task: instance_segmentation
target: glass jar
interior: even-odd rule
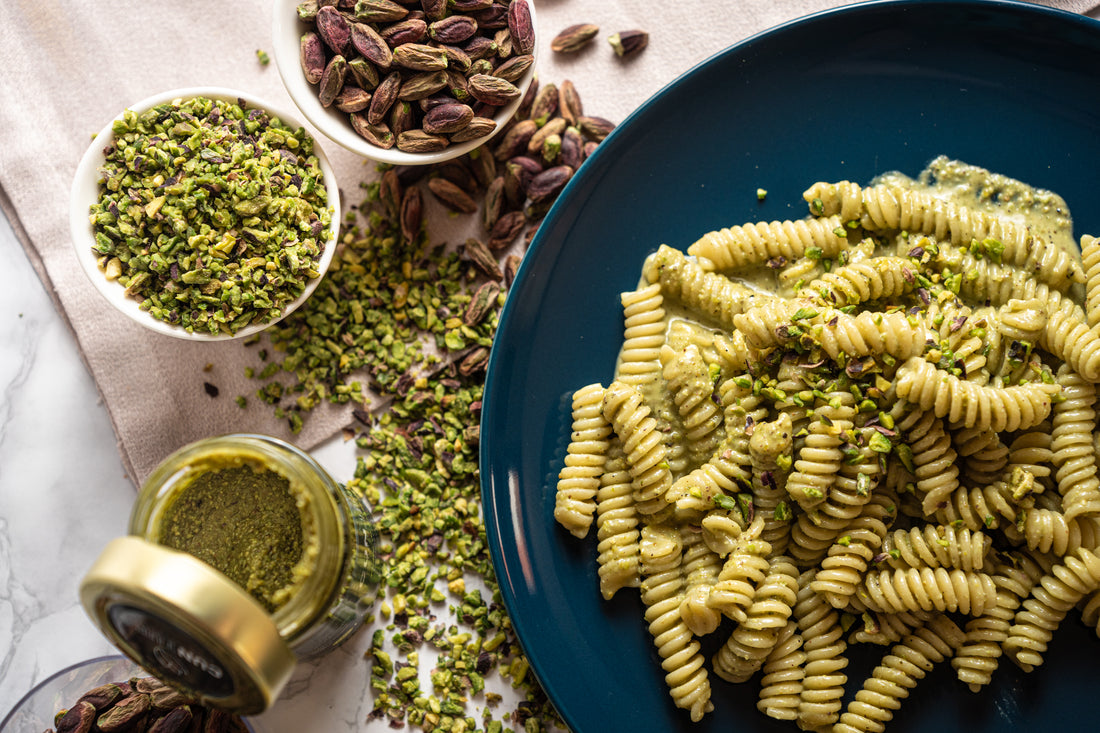
[[[373,603],[379,578],[376,534],[365,498],[333,480],[311,456],[288,443],[262,435],[235,434],[201,440],[181,448],[162,462],[142,485],[130,519],[129,536],[112,540],[83,580],[80,593],[86,610],[111,640],[129,656],[168,683],[211,705],[252,715],[268,707],[285,684],[296,661],[323,655],[343,642],[361,626]]]

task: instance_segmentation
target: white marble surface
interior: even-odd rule
[[[134,490],[123,474],[111,426],[66,325],[55,309],[5,219],[0,216],[0,249],[5,265],[0,271],[0,374],[4,396],[0,402],[0,711],[6,712],[32,683],[68,664],[111,651],[111,647],[93,627],[77,603],[76,590],[81,570],[90,560],[89,551],[123,530]]]

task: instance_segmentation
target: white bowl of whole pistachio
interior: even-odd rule
[[[319,145],[294,116],[248,94],[234,90],[212,87],[181,89],[158,94],[130,106],[101,130],[79,162],[71,190],[70,228],[77,257],[92,283],[115,308],[146,328],[175,338],[209,341],[245,337],[270,326],[293,312],[315,289],[334,256],[340,219],[340,202],[335,174]]]
[[[534,8],[530,0],[423,0],[419,3],[396,3],[391,0],[340,0],[334,4],[313,0],[275,0],[273,11],[273,54],[286,89],[303,114],[317,129],[345,148],[373,160],[396,165],[426,165],[455,158],[483,144],[507,125],[534,79],[536,56]]]

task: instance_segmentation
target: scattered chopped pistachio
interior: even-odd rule
[[[391,621],[387,640],[404,661],[394,661],[382,651],[378,628],[371,652],[374,707],[369,718],[421,726],[429,730],[475,730],[477,722],[464,716],[473,696],[483,692],[487,677],[506,674],[523,694],[525,712],[513,711],[506,722],[520,726],[520,718],[561,726],[538,683],[512,670],[526,664],[501,601],[478,508],[480,504],[477,445],[466,428],[479,422],[484,373],[461,374],[446,334],[455,328],[447,323],[466,312],[481,275],[452,252],[431,246],[422,232],[415,243],[404,240],[397,223],[385,217],[368,200],[364,205],[370,228],[346,227],[332,269],[306,304],[268,333],[276,354],[255,376],[267,382],[257,393],[295,425],[321,402],[364,404],[361,372],[373,390],[393,400],[380,415],[356,407],[358,462],[351,484],[371,500],[379,533],[385,583],[381,591],[380,616]],[[502,298],[475,325],[463,327],[461,342],[491,345]],[[415,648],[426,642],[439,647],[438,668],[431,673],[432,691],[419,688]],[[466,633],[439,627],[439,607],[447,602]],[[467,583],[474,577],[488,590],[488,597]]]
[[[423,226],[424,189],[434,176],[457,173],[452,163],[420,172],[383,167],[381,181],[362,184],[367,199],[346,215],[333,264],[313,296],[296,312],[264,333],[274,352],[258,354],[261,364],[245,373],[263,382],[255,394],[296,432],[313,409],[324,403],[348,404],[352,425],[343,431],[360,449],[355,473],[350,481],[372,502],[385,582],[379,591],[379,619],[369,654],[374,707],[367,720],[386,720],[392,727],[415,726],[431,731],[534,731],[565,728],[528,668],[504,607],[491,563],[480,508],[478,432],[485,365],[511,279],[469,247],[434,246]],[[524,219],[507,237],[487,230],[489,251],[496,252],[516,241],[528,243],[544,212],[531,207],[509,213]],[[467,193],[492,196],[493,154],[470,153],[468,170],[478,181]],[[497,711],[503,698],[484,686],[491,679],[510,682],[523,697],[514,711]],[[417,649],[428,643],[438,651],[437,666],[422,676]],[[543,114],[533,87],[520,111],[534,120]],[[387,401],[383,410],[372,409],[366,389]],[[547,84],[542,99],[557,98],[555,86]],[[482,705],[480,720],[466,714],[472,705]],[[513,274],[520,258],[514,254],[506,259]],[[456,624],[442,622],[444,605]],[[378,656],[386,644],[393,656]]]

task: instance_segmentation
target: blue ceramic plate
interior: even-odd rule
[[[682,249],[708,230],[743,222],[804,217],[803,189],[817,180],[866,181],[890,169],[916,174],[936,155],[945,154],[1063,194],[1075,216],[1076,232],[1100,233],[1100,24],[1085,18],[1024,3],[928,1],[860,4],[808,17],[751,38],[719,54],[672,83],[621,124],[573,179],[541,227],[524,261],[503,313],[488,372],[481,436],[483,494],[489,537],[504,599],[534,670],[567,723],[577,733],[612,731],[796,731],[755,711],[756,684],[730,685],[711,675],[716,710],[697,726],[671,704],[635,591],[622,591],[608,604],[598,594],[594,534],[580,542],[553,522],[554,488],[570,433],[570,395],[583,384],[610,381],[623,332],[619,293],[636,287],[643,258],[663,242]],[[1006,661],[990,689],[972,695],[945,666],[921,683],[888,727],[889,731],[1093,731],[1096,690],[1100,689],[1100,643],[1072,614],[1055,638],[1043,667],[1026,676]],[[848,674],[854,679],[870,670],[871,660],[855,660]],[[755,198],[758,186],[769,191],[765,201]]]

